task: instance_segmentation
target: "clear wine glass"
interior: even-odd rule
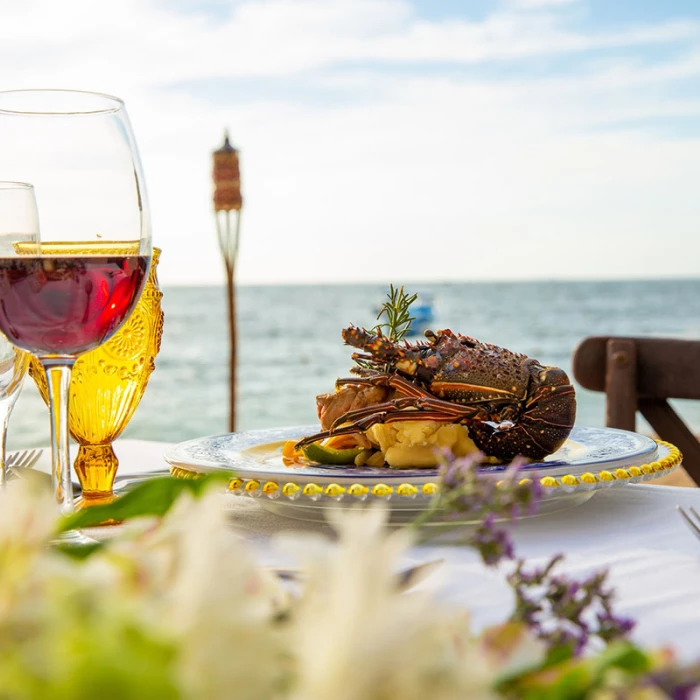
[[[6,442],[9,420],[13,409],[20,392],[29,365],[30,355],[10,343],[4,335],[0,333],[0,488],[4,487],[7,478],[6,457]]]
[[[42,227],[39,237],[33,240],[19,239],[7,242],[0,255],[0,328],[14,345],[37,356],[44,368],[48,379],[52,456],[52,477],[57,501],[65,514],[74,511],[68,444],[68,409],[71,369],[77,357],[109,339],[125,321],[139,299],[149,272],[152,246],[149,212],[142,170],[129,119],[122,101],[108,95],[60,90],[0,91],[0,176],[33,183]]]
[[[28,183],[0,181],[0,255],[13,251],[13,243],[18,241],[35,242],[38,236],[38,220],[33,187]],[[8,422],[13,408],[20,392],[29,362],[29,355],[11,344],[4,335],[0,334],[0,488],[4,486],[6,479],[6,456],[5,451]]]

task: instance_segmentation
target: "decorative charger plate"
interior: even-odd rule
[[[194,439],[168,448],[164,456],[175,476],[190,478],[205,473],[224,470],[233,474],[228,488],[232,493],[256,498],[262,507],[286,516],[304,519],[321,519],[325,509],[368,500],[377,500],[386,503],[395,519],[404,520],[414,518],[427,507],[438,488],[438,469],[398,469],[325,465],[287,466],[283,463],[281,451],[285,441],[318,432],[318,426],[306,426],[257,430]],[[609,428],[575,427],[565,444],[542,462],[528,464],[523,469],[523,478],[537,478],[545,489],[538,513],[550,512],[577,505],[587,500],[599,489],[651,480],[674,469],[680,464],[682,457],[676,446],[635,433]],[[505,466],[483,466],[483,472],[496,473],[505,470]]]

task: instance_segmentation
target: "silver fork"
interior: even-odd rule
[[[30,449],[11,453],[6,457],[5,464],[7,469],[31,469],[38,460],[43,452],[43,449]]]
[[[695,536],[700,540],[700,515],[691,505],[688,509],[692,515],[692,516],[679,505],[676,506],[680,514]]]
[[[415,586],[426,578],[445,561],[442,559],[437,559],[409,567],[397,573],[395,579],[397,590],[401,592],[407,591]],[[297,582],[302,582],[305,578],[303,570],[295,567],[273,567],[264,567],[282,580]]]
[[[50,485],[51,476],[32,469],[42,454],[43,449],[31,449],[11,453],[6,456],[5,465],[5,476],[6,480],[18,478],[33,480],[43,486]]]
[[[47,488],[51,487],[52,479],[51,474],[41,471],[37,471],[33,469],[34,466],[44,452],[42,448],[37,448],[10,453],[6,459],[6,467],[8,478],[19,478],[32,479],[36,483]],[[81,486],[75,479],[73,482],[73,494],[76,498],[81,495]]]

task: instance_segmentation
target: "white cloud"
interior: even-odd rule
[[[229,18],[215,21],[202,15],[184,15],[138,0],[97,3],[87,0],[73,0],[58,4],[50,0],[30,0],[12,5],[0,24],[0,55],[11,60],[12,73],[20,79],[41,75],[53,83],[69,79],[119,78],[135,86],[219,77],[285,76],[326,68],[340,62],[384,61],[401,63],[434,62],[474,63],[520,57],[669,42],[700,36],[700,22],[673,21],[647,26],[632,26],[622,31],[588,34],[572,31],[558,22],[556,14],[541,12],[526,14],[495,12],[481,21],[455,20],[427,21],[413,16],[407,2],[396,0],[255,0],[234,4]]]
[[[91,89],[116,93],[126,100],[143,157],[152,204],[155,242],[165,249],[159,273],[163,282],[222,279],[211,210],[210,156],[227,125],[241,149],[245,203],[239,276],[242,281],[369,279],[475,279],[513,277],[629,276],[700,273],[700,247],[694,234],[699,213],[693,186],[700,178],[700,139],[673,140],[638,125],[638,120],[698,116],[700,105],[693,97],[671,99],[667,91],[672,81],[700,75],[697,23],[681,19],[647,27],[634,22],[619,32],[582,33],[559,21],[552,2],[521,12],[500,10],[481,21],[420,19],[400,0],[307,0],[234,3],[224,19],[176,11],[147,2],[36,1],[9,5],[0,26],[0,87],[46,86]],[[420,65],[445,62],[467,65],[525,57],[583,53],[590,61],[599,49],[671,42],[684,42],[686,53],[666,62],[604,62],[579,75],[494,81],[452,72],[421,74]],[[263,85],[280,87],[280,96],[254,98],[245,91]],[[667,256],[652,254],[662,231]],[[622,255],[609,254],[614,240],[626,250]],[[218,87],[205,89],[203,81],[216,79]]]
[[[530,10],[539,10],[547,8],[559,7],[576,3],[580,0],[507,0],[506,6],[513,9]]]

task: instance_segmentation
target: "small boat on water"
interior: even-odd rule
[[[414,320],[411,325],[410,331],[408,335],[413,337],[421,335],[433,325],[435,318],[433,296],[426,293],[419,293],[417,299],[410,308],[410,313]]]

